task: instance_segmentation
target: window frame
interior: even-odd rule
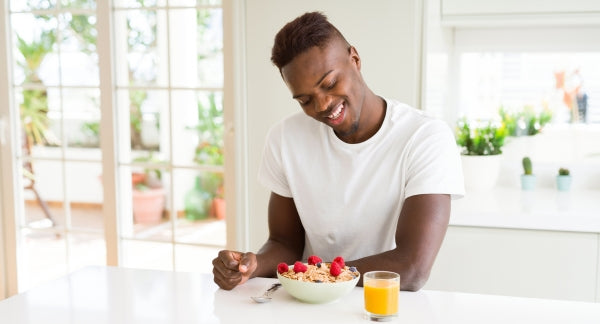
[[[243,38],[243,19],[244,5],[223,0],[222,5],[196,5],[195,8],[221,8],[223,15],[223,44],[224,84],[219,88],[223,95],[224,134],[226,162],[224,166],[217,169],[233,176],[225,176],[225,185],[228,204],[226,222],[226,248],[246,249],[248,245],[245,230],[248,219],[246,210],[240,207],[246,204],[243,198],[243,189],[238,186],[247,177],[243,158],[236,161],[235,151],[243,151],[243,132],[247,128],[243,120],[234,120],[234,116],[243,111],[241,107],[245,101],[243,91],[245,81],[238,79],[243,73],[243,53],[236,53],[232,50]],[[122,193],[118,193],[119,185],[119,169],[117,128],[116,105],[116,92],[119,88],[115,82],[113,18],[114,10],[112,1],[98,1],[94,13],[97,18],[96,26],[98,33],[96,48],[98,59],[100,102],[102,135],[100,139],[100,147],[103,157],[101,161],[102,166],[104,235],[106,246],[106,266],[117,266],[121,264],[121,243],[123,239],[117,217]],[[13,103],[12,60],[11,55],[12,49],[9,5],[7,1],[2,1],[0,8],[0,17],[6,17],[0,27],[0,72],[5,72],[0,79],[0,123],[0,156],[15,156],[18,119]],[[0,225],[0,272],[4,274],[0,279],[0,300],[4,298],[18,293],[17,258],[18,234],[19,226],[12,217],[1,217],[5,220]],[[0,216],[14,215],[18,205],[16,190],[18,182],[17,176],[18,172],[13,172],[18,164],[14,158],[2,159],[2,170],[0,170]],[[198,166],[198,170],[216,170],[210,166]],[[161,6],[148,8],[153,9],[168,8]],[[4,145],[5,136],[10,145]],[[181,6],[173,6],[169,8],[181,9]],[[175,244],[174,239],[170,242],[174,249]],[[189,90],[198,91],[203,89],[191,88]],[[236,128],[242,132],[234,132]],[[173,87],[167,87],[168,92]],[[180,242],[176,244],[188,245]]]

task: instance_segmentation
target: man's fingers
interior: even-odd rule
[[[254,254],[252,253],[243,253],[241,257],[239,264],[239,271],[243,273],[247,273],[249,271],[253,272],[256,268],[256,258]]]
[[[223,250],[219,252],[219,258],[225,267],[232,270],[236,270],[237,272],[239,265],[239,261],[242,257],[240,252],[231,251],[227,250]]]

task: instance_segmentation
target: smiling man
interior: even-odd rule
[[[317,254],[326,262],[341,256],[363,273],[373,270],[386,270],[400,273],[402,290],[418,290],[425,284],[446,232],[450,214],[450,199],[464,195],[461,165],[453,134],[444,122],[424,116],[420,111],[399,102],[376,95],[366,84],[361,73],[361,60],[357,51],[327,19],[322,13],[312,12],[303,15],[285,25],[275,37],[271,60],[278,69],[292,96],[303,110],[281,121],[269,131],[258,179],[271,191],[268,211],[269,239],[257,253],[223,250],[213,261],[214,281],[223,289],[231,289],[253,277],[275,277],[277,263],[284,262],[291,264]]]

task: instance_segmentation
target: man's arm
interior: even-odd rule
[[[228,290],[246,282],[248,279],[259,276],[264,277],[275,277],[277,263],[284,262],[289,264],[301,259],[304,247],[304,229],[299,218],[293,199],[285,197],[272,193],[269,202],[268,212],[269,238],[257,254],[250,252],[245,253],[236,251],[222,250],[213,261],[213,267],[214,281],[222,288]]]
[[[386,252],[352,261],[346,261],[350,265],[355,266],[363,273],[374,270],[386,270],[396,272],[400,274],[402,290],[416,291],[423,287],[427,280],[436,257],[441,245],[447,229],[450,215],[450,196],[443,194],[426,194],[408,197],[405,201],[399,217],[395,238],[396,242],[396,248]],[[362,285],[362,280],[358,285]]]
[[[301,222],[293,199],[271,193],[268,209],[268,217],[269,237],[266,243],[262,247],[257,254],[257,268],[252,277],[271,277],[275,276],[277,264],[281,262],[285,262],[291,264],[296,261],[301,260],[303,253],[305,241],[305,231]]]

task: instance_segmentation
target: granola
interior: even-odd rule
[[[297,280],[308,282],[323,283],[327,283],[348,281],[356,278],[359,274],[355,267],[351,267],[345,266],[341,268],[341,272],[339,275],[335,276],[330,273],[331,263],[320,262],[315,265],[305,264],[307,267],[306,271],[302,272],[295,272],[292,266],[286,272],[280,272],[281,275],[287,278]]]

